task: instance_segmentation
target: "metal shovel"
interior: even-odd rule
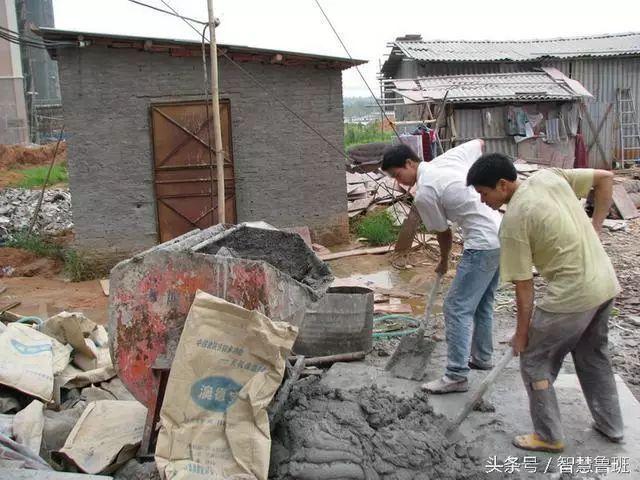
[[[417,381],[422,380],[431,355],[435,347],[435,342],[424,337],[425,330],[431,315],[431,311],[435,302],[436,297],[441,284],[442,274],[438,274],[431,290],[425,310],[424,317],[418,328],[413,334],[403,337],[393,354],[385,366],[385,370],[390,371],[394,376]]]

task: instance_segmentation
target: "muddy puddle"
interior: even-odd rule
[[[410,298],[401,298],[401,302],[412,306],[414,316],[423,314],[426,302],[425,298],[435,279],[435,262],[425,254],[413,254],[410,260],[410,267],[401,269],[392,266],[392,255],[368,255],[351,257],[330,261],[330,267],[335,277],[334,285],[355,285],[368,287],[378,293],[389,293],[390,297],[410,295]],[[433,313],[438,315],[442,310],[442,296],[446,291],[452,272],[445,277],[445,285],[436,302]]]

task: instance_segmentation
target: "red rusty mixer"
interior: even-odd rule
[[[133,395],[149,409],[141,453],[150,454],[166,381],[187,314],[197,290],[202,290],[248,309],[257,310],[275,321],[285,321],[299,326],[303,319],[306,307],[324,293],[333,280],[329,268],[315,256],[299,235],[270,229],[257,228],[245,224],[228,228],[219,225],[202,231],[195,230],[118,264],[111,272],[110,281],[109,316],[110,344],[113,361],[120,378]]]

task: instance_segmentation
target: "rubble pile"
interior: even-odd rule
[[[0,191],[0,239],[12,233],[20,231],[29,227],[31,221],[39,200],[41,192],[36,190],[11,188]],[[71,204],[71,196],[68,189],[55,188],[46,190],[35,228],[39,232],[50,235],[55,235],[63,233],[73,228]]]
[[[410,206],[408,202],[412,202],[415,187],[410,188],[400,184],[379,171],[364,173],[346,173],[348,208],[350,218],[363,214],[377,205],[389,205],[391,217],[395,219],[398,225],[402,224],[408,213]]]
[[[319,382],[302,380],[296,384],[289,398],[284,417],[273,435],[270,478],[281,480],[302,478],[309,480],[337,478],[372,479],[428,478],[467,480],[488,478],[480,466],[479,453],[463,445],[451,442],[443,436],[445,418],[435,415],[426,398],[417,395],[409,399],[401,399],[384,390],[370,387],[357,391],[347,392],[326,388]]]
[[[630,221],[626,229],[613,232],[603,238],[603,244],[613,263],[622,291],[616,299],[614,315],[611,320],[610,337],[610,352],[615,369],[620,373],[632,391],[640,398],[640,329],[640,286],[637,279],[640,275],[640,265],[638,261],[638,238],[640,234],[640,223],[637,219]]]

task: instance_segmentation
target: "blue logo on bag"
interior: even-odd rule
[[[14,349],[19,353],[23,355],[36,355],[45,352],[52,351],[52,347],[51,344],[27,345],[20,342],[15,339],[11,339],[11,343]]]
[[[194,402],[201,407],[207,410],[218,412],[225,412],[236,399],[239,391],[243,387],[228,377],[210,376],[199,380],[192,385],[191,390],[191,397]]]

